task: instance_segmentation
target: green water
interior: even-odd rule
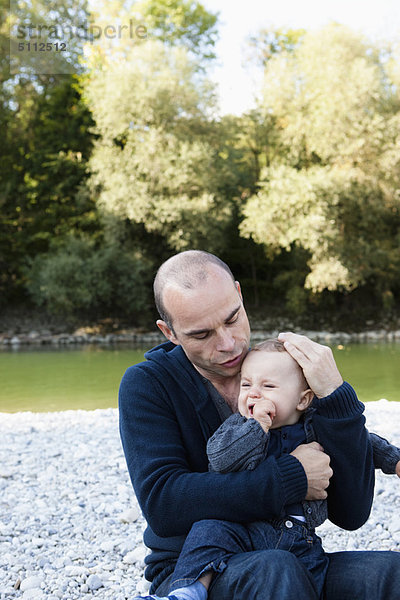
[[[32,411],[37,412],[59,411],[73,409],[90,409],[116,407],[119,383],[126,368],[143,360],[144,350],[103,348],[98,346],[84,346],[78,349],[64,350],[0,352],[0,412]]]
[[[362,402],[374,401],[384,398],[390,401],[400,401],[400,343],[381,343],[379,344],[351,344],[343,348],[333,347],[335,358],[344,379],[350,382],[356,390],[359,398]]]
[[[122,348],[107,348],[96,346],[85,346],[78,349],[59,350],[15,351],[0,351],[0,412],[33,411],[37,412],[76,409],[92,410],[98,408],[116,407],[119,382],[127,367],[142,360],[144,350]],[[341,348],[334,348],[334,353],[343,377],[352,383],[357,391],[360,399],[365,402],[385,398],[392,401],[400,401],[400,344],[354,344]]]

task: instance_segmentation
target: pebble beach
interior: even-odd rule
[[[0,599],[71,600],[81,598],[124,600],[147,591],[149,585],[143,575],[146,550],[141,539],[145,524],[131,486],[119,438],[117,409],[71,412],[0,414]],[[379,473],[376,479],[374,506],[368,522],[356,532],[344,532],[327,521],[317,530],[327,551],[354,550],[400,550],[400,478]],[[400,446],[400,402],[381,401],[366,403],[367,427]]]

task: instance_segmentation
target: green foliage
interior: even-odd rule
[[[13,105],[8,103],[3,113],[6,127],[0,171],[1,190],[0,195],[0,269],[2,273],[0,284],[0,296],[7,300],[20,290],[25,283],[21,268],[27,258],[48,250],[50,242],[54,237],[61,238],[71,231],[86,231],[95,234],[101,227],[94,202],[84,186],[88,176],[87,163],[92,144],[92,137],[87,130],[93,123],[89,112],[83,104],[71,78],[67,77],[41,91],[27,80],[20,80],[13,93]]]
[[[254,51],[257,62],[264,66],[273,56],[287,52],[293,52],[297,49],[303,38],[306,32],[304,29],[278,28],[261,29],[256,36],[251,36],[249,40],[250,46]]]
[[[149,35],[153,39],[157,39],[172,47],[179,44],[197,56],[208,60],[216,57],[212,49],[215,44],[217,36],[216,24],[217,20],[217,15],[208,12],[200,2],[191,0],[142,0],[135,5],[135,10],[143,16]]]
[[[116,245],[109,245],[96,248],[92,241],[81,238],[71,237],[53,252],[35,257],[28,272],[28,289],[37,305],[44,305],[50,313],[61,314],[67,319],[74,317],[82,317],[96,319],[113,316],[128,317],[137,322],[147,308],[149,301],[150,273],[149,264],[138,254],[128,253]]]
[[[86,65],[89,71],[103,70],[112,64],[132,60],[136,55],[131,53],[139,46],[143,45],[147,47],[149,42],[160,42],[167,50],[176,49],[183,49],[196,59],[196,70],[203,70],[215,56],[213,49],[217,38],[217,15],[207,11],[201,3],[195,0],[100,0],[92,9],[92,22],[102,29],[112,24],[121,26],[120,34],[108,39],[104,36],[86,45]]]
[[[395,285],[400,264],[398,245],[400,230],[399,176],[400,154],[400,116],[399,91],[387,67],[390,61],[358,35],[341,26],[331,25],[318,32],[306,33],[299,44],[289,49],[285,47],[269,59],[266,65],[263,93],[259,109],[270,123],[273,117],[278,139],[278,151],[260,176],[259,191],[251,196],[243,210],[242,234],[264,245],[269,256],[297,245],[309,253],[309,273],[305,281],[306,287],[316,292],[324,290],[351,290],[364,283],[374,281],[377,292],[383,294]]]
[[[10,52],[8,59],[11,74],[15,76],[16,81],[21,76],[25,77],[38,84],[46,84],[52,76],[77,74],[82,71],[81,62],[84,42],[89,36],[89,16],[87,0],[52,0],[50,4],[44,0],[31,0],[27,2],[16,1],[8,2],[7,21],[9,29],[9,43],[8,48]],[[37,51],[27,50],[27,43],[65,43],[63,51],[56,51],[53,46],[51,51]],[[19,44],[24,44],[21,50]]]
[[[211,86],[197,74],[197,65],[182,48],[167,49],[161,42],[149,42],[132,49],[130,60],[108,65],[107,69],[92,74],[90,80],[85,82],[85,93],[97,125],[98,139],[91,159],[92,183],[99,191],[98,204],[105,213],[111,213],[134,223],[143,223],[147,231],[162,234],[172,248],[177,250],[208,245],[211,250],[220,251],[223,243],[223,232],[229,222],[231,209],[223,193],[224,179],[230,175],[222,166],[224,161],[220,154],[213,123],[206,116],[213,108],[213,96]]]
[[[285,308],[289,314],[296,316],[304,315],[310,307],[310,300],[315,298],[310,291],[304,288],[304,283],[309,270],[307,267],[307,261],[309,254],[301,248],[294,246],[287,252],[283,251],[280,257],[280,268],[277,269],[277,273],[273,279],[272,286],[275,293],[281,299],[285,299]]]
[[[94,230],[99,227],[95,205],[86,192],[84,183],[87,178],[87,159],[91,149],[92,137],[88,130],[92,123],[89,112],[83,104],[72,77],[36,74],[35,64],[29,64],[10,56],[9,28],[16,28],[17,24],[51,25],[49,19],[53,18],[66,27],[87,15],[84,4],[68,1],[53,3],[51,17],[48,13],[48,7],[37,1],[29,3],[13,3],[11,7],[1,0],[0,42],[3,51],[0,56],[0,71],[2,82],[0,90],[0,122],[2,141],[0,148],[0,305],[23,297],[25,282],[22,269],[28,257],[47,250],[53,236],[63,236],[72,229]],[[65,58],[78,70],[78,55],[69,53]]]

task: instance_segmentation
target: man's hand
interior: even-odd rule
[[[308,444],[304,444],[297,447],[291,454],[299,460],[303,467],[307,477],[308,486],[306,500],[318,500],[327,498],[327,494],[326,490],[333,472],[330,466],[330,458],[325,454],[321,445],[317,442],[313,442]]]
[[[273,420],[276,414],[275,406],[272,401],[264,399],[260,399],[262,400],[257,400],[251,408],[250,413],[251,417],[258,421],[265,433],[267,433],[272,425]]]
[[[344,382],[337,367],[331,350],[330,348],[313,341],[304,336],[289,332],[279,334],[278,339],[284,343],[285,348],[289,353],[299,364],[310,387],[316,396],[320,398],[327,396],[339,387]]]

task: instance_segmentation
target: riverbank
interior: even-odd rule
[[[0,452],[0,599],[73,600],[84,597],[93,597],[103,600],[125,600],[145,591],[148,585],[143,576],[145,549],[142,542],[144,523],[128,477],[118,433],[118,411],[114,409],[90,411],[70,411],[55,413],[34,413],[0,414],[0,434],[2,441]],[[400,478],[378,473],[373,511],[366,525],[355,532],[343,532],[328,522],[318,529],[327,551],[352,550],[400,550]],[[367,426],[400,446],[400,403],[381,401],[366,404]]]
[[[0,333],[0,348],[6,349],[10,348],[17,349],[21,347],[56,347],[75,346],[87,344],[112,345],[134,345],[142,347],[151,347],[166,340],[159,331],[125,330],[113,333],[103,333],[88,327],[82,327],[72,332],[53,333],[49,330],[35,330],[19,333],[12,331]],[[400,342],[400,329],[393,330],[381,329],[373,329],[360,332],[350,332],[339,331],[333,332],[326,330],[321,331],[293,328],[297,332],[305,335],[318,342],[330,345],[356,343]],[[252,344],[270,337],[276,337],[280,331],[289,330],[288,326],[280,329],[252,328]]]
[[[26,309],[17,308],[0,313],[0,349],[15,349],[27,347],[71,347],[88,344],[137,346],[143,348],[149,348],[166,340],[160,331],[151,323],[139,327],[109,318],[93,323],[68,323],[59,316],[50,315],[39,309],[34,311]],[[278,314],[276,307],[267,309],[268,317],[259,313],[249,314],[253,343],[269,337],[276,337],[280,331],[293,331],[304,334],[316,341],[332,345],[358,343],[400,342],[400,314],[386,320],[365,320],[362,327],[351,326],[347,320],[347,326],[336,320],[322,320],[311,315],[306,319],[293,320]]]

